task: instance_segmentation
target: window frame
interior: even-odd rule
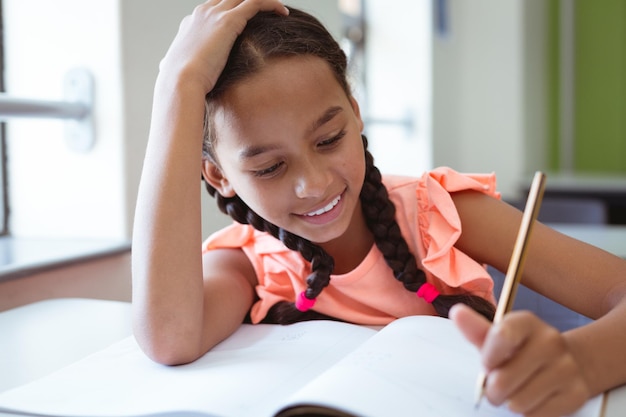
[[[9,234],[8,219],[9,215],[8,196],[7,165],[6,125],[3,121],[0,125],[0,236],[5,236]],[[6,91],[5,82],[5,65],[4,24],[3,5],[0,0],[0,92],[4,93]]]

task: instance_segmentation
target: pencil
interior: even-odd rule
[[[546,175],[539,171],[535,173],[524,210],[520,227],[505,278],[502,291],[496,309],[493,322],[495,324],[501,321],[504,315],[512,309],[514,302],[518,284],[521,278],[528,244],[533,224],[538,215],[545,187]],[[478,377],[476,387],[475,407],[478,408],[484,394],[484,390],[487,376],[485,372],[481,372]]]

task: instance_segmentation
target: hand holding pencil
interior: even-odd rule
[[[521,223],[505,279],[503,287],[496,310],[493,322],[495,324],[499,323],[503,318],[513,307],[517,289],[523,270],[523,268],[533,224],[538,216],[545,187],[545,174],[541,172],[537,172],[534,177],[524,211]],[[476,407],[478,407],[484,394],[484,386],[486,382],[486,374],[483,373],[478,376],[477,385]]]
[[[545,184],[545,174],[538,172],[534,178],[510,260],[493,323],[487,320],[465,305],[457,305],[451,309],[450,316],[468,340],[480,349],[486,373],[479,374],[476,383],[476,405],[485,397],[496,406],[504,404],[512,411],[525,415],[562,416],[572,412],[582,405],[588,397],[582,376],[562,335],[529,311],[511,311],[524,266],[529,238],[539,210]]]

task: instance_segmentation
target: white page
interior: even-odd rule
[[[328,321],[299,323],[289,326],[265,325],[244,325],[233,335],[203,357],[188,365],[169,367],[156,364],[146,357],[131,337],[51,375],[0,394],[0,412],[26,412],[34,414],[62,415],[66,417],[79,416],[134,416],[158,413],[172,413],[176,411],[201,412],[217,417],[270,416],[290,394],[377,332],[364,327]]]
[[[476,382],[480,369],[480,359],[476,348],[466,341],[451,321],[438,317],[419,316],[399,319],[390,324],[352,353],[293,396],[291,402],[313,405],[323,405],[329,401],[340,409],[351,414],[372,417],[416,417],[456,417],[460,416],[507,417],[516,415],[503,408],[495,408],[485,399],[476,411],[474,404]],[[599,417],[602,401],[601,396],[592,400],[574,416],[578,417]]]

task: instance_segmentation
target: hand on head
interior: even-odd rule
[[[161,73],[168,73],[175,77],[183,76],[206,93],[211,90],[224,67],[231,49],[237,37],[244,29],[249,19],[261,11],[273,11],[278,14],[285,15],[289,14],[288,9],[278,0],[210,0],[196,7],[191,15],[186,16],[181,23],[177,34],[160,65]]]
[[[506,404],[512,411],[529,416],[560,416],[569,414],[581,407],[590,396],[589,390],[580,368],[565,339],[557,330],[542,321],[530,312],[520,311],[508,313],[498,324],[492,326],[490,322],[466,306],[458,304],[450,310],[450,317],[468,340],[480,350],[483,364],[488,376],[484,394],[490,402],[496,405]]]

